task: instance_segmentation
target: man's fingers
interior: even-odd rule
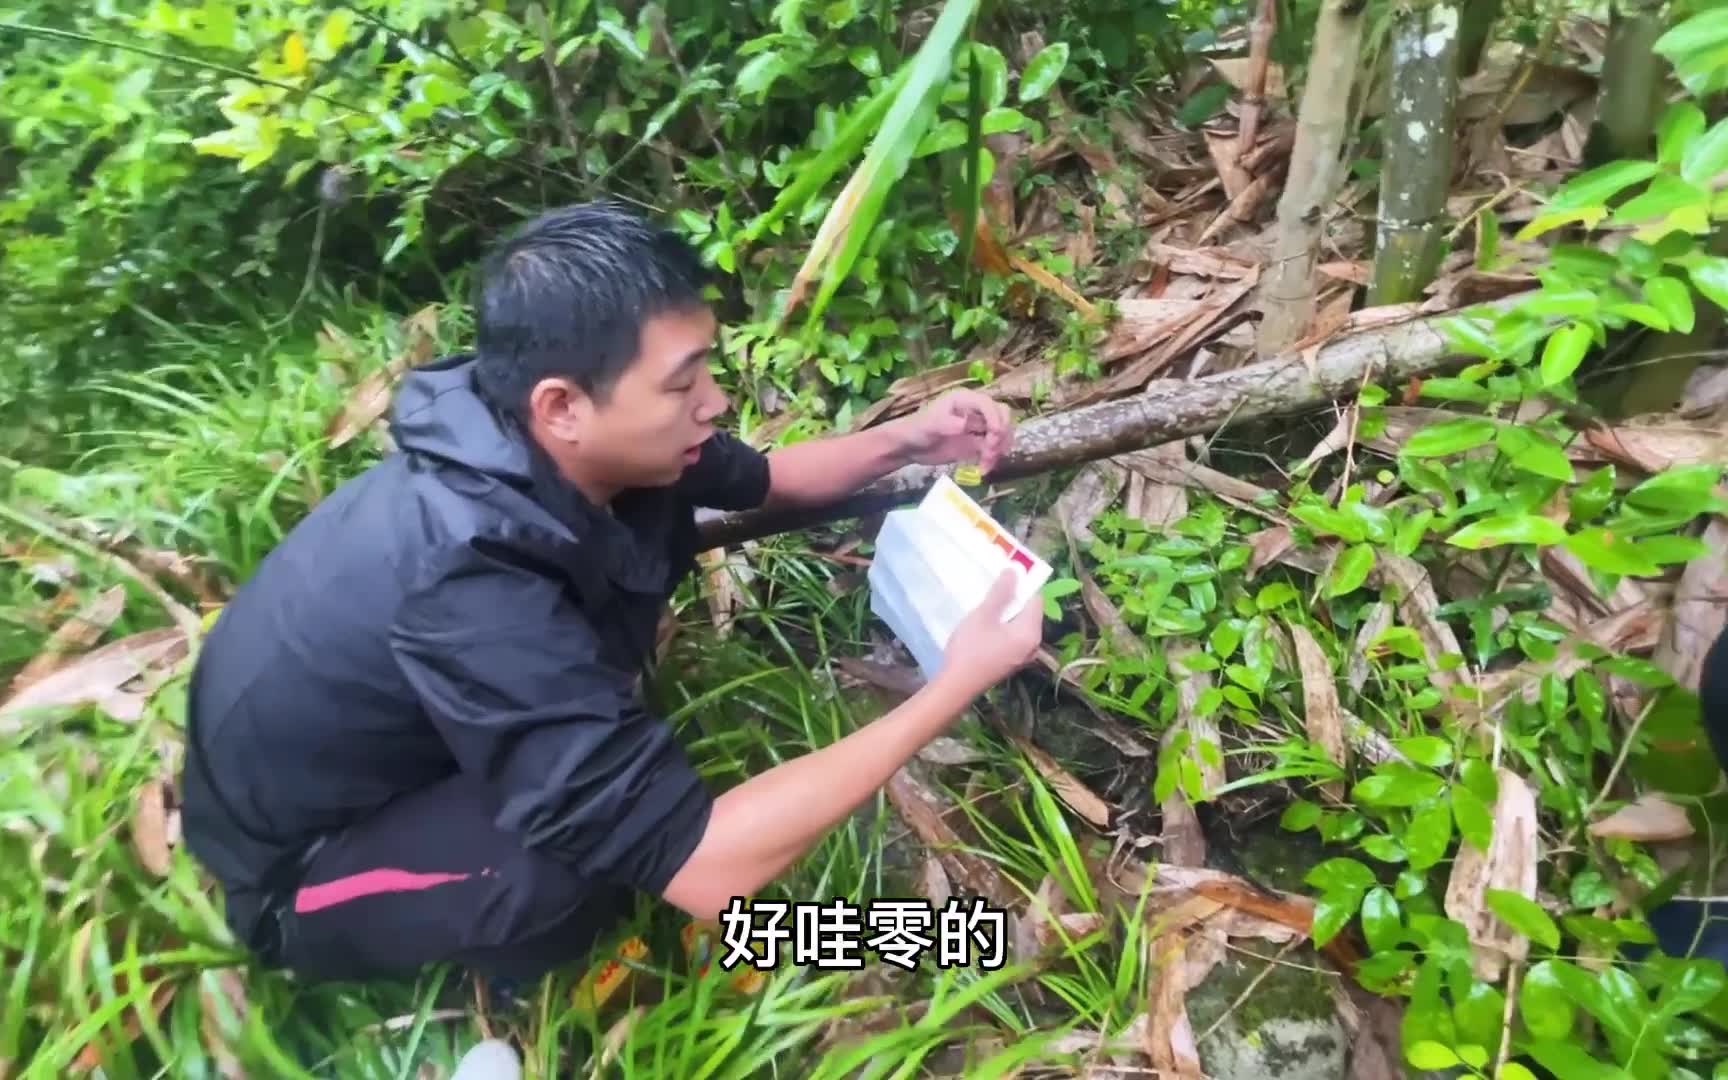
[[[987,411],[989,432],[986,438],[983,454],[987,462],[986,471],[994,469],[1007,454],[1012,444],[1014,429],[1010,411],[1006,405],[999,402],[991,401]]]
[[[992,586],[984,601],[984,605],[991,614],[1000,614],[1012,600],[1016,585],[1017,575],[1011,568],[1002,572]]]
[[[971,446],[968,456],[975,460],[986,473],[993,470],[1007,454],[1013,443],[1014,426],[1011,411],[1008,406],[979,391],[963,388],[944,393],[932,406],[931,429],[939,438],[950,439],[966,436]]]

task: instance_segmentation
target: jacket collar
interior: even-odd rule
[[[571,575],[578,583],[590,580],[596,565],[613,584],[633,593],[660,593],[669,575],[668,541],[674,524],[675,504],[670,490],[625,491],[609,509],[595,505],[563,478],[550,457],[515,420],[491,407],[474,388],[472,354],[455,354],[414,369],[401,381],[390,420],[393,438],[405,453],[441,460],[484,475],[522,494],[558,525],[575,547]]]

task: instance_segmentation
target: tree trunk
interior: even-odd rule
[[[1365,0],[1326,0],[1321,11],[1299,113],[1295,145],[1278,211],[1272,262],[1261,285],[1263,318],[1259,328],[1258,353],[1263,360],[1278,355],[1302,339],[1313,316],[1316,290],[1313,269],[1325,209],[1337,190],[1341,150],[1349,130],[1352,90],[1358,67]]]
[[[1311,367],[1296,353],[1194,380],[1157,384],[1154,391],[1029,420],[1018,428],[1015,450],[989,477],[994,482],[1011,481],[1108,458],[1193,435],[1214,432],[1229,423],[1298,412],[1357,393],[1366,380],[1394,384],[1446,367],[1453,356],[1436,319],[1415,321],[1343,338],[1319,350]],[[732,514],[703,511],[699,525],[704,546],[717,547],[875,513],[916,500],[948,469],[908,465],[836,504],[768,509]],[[1519,295],[1480,307],[1490,314],[1509,309],[1528,297]]]
[[[1461,11],[1461,24],[1457,54],[1457,74],[1460,79],[1478,72],[1488,43],[1502,10],[1502,0],[1463,0]]]
[[[1432,279],[1443,254],[1442,236],[1452,168],[1456,90],[1456,56],[1460,15],[1454,0],[1437,0],[1425,7],[1407,8],[1396,15],[1392,33],[1392,59],[1390,103],[1383,126],[1385,151],[1381,177],[1375,261],[1369,300],[1370,305],[1400,304],[1416,298]]]
[[[1667,64],[1654,50],[1654,43],[1666,29],[1660,4],[1643,0],[1618,0],[1613,4],[1596,120],[1585,148],[1585,164],[1593,166],[1618,159],[1648,157],[1652,152],[1654,130],[1661,111],[1661,82]]]

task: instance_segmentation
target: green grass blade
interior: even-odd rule
[[[978,0],[949,0],[910,64],[908,81],[898,94],[864,160],[848,187],[861,186],[854,209],[842,198],[829,211],[830,218],[851,211],[833,232],[844,232],[844,243],[838,255],[827,265],[820,289],[808,312],[809,325],[816,322],[862,252],[889,193],[904,174],[939,105],[941,88],[949,76],[956,51],[978,8]],[[830,232],[829,223],[825,221],[822,232]]]
[[[982,122],[985,111],[982,66],[974,53],[969,56],[968,73],[967,136],[959,236],[959,250],[962,296],[971,299],[972,267],[982,196]]]
[[[811,162],[801,168],[795,181],[784,189],[769,209],[749,223],[741,233],[741,244],[753,244],[764,232],[778,223],[796,208],[803,205],[867,144],[872,132],[877,130],[910,75],[910,68],[901,68],[877,94],[861,107],[837,134],[833,142]]]

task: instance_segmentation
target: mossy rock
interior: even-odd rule
[[[1324,966],[1309,948],[1294,949],[1280,962],[1263,961],[1231,949],[1201,985],[1187,994],[1187,1012],[1196,1036],[1212,1030],[1197,1046],[1204,1072],[1213,1080],[1338,1080],[1346,1075],[1349,1046],[1347,1035],[1338,1017],[1330,983],[1333,977],[1319,970]],[[1252,984],[1246,998],[1231,1008]]]

